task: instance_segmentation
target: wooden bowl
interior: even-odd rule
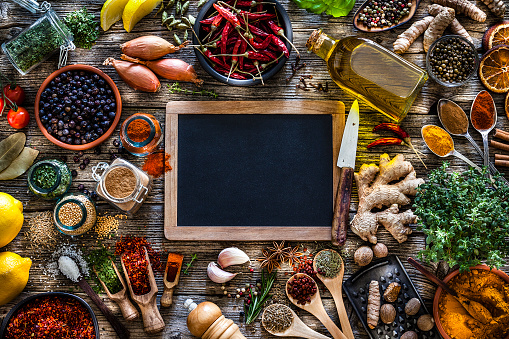
[[[441,294],[443,291],[441,287],[438,287],[435,294],[433,302],[433,315],[435,322],[437,328],[440,333],[444,339],[452,339],[446,332],[440,321],[439,314],[439,309],[438,305]],[[500,277],[509,284],[509,276],[504,272],[496,269],[492,269],[491,271]],[[459,268],[446,276],[443,282],[447,283],[459,274]],[[470,269],[480,269],[490,271],[490,269],[487,265],[478,265]],[[504,339],[509,339],[509,334],[507,334]]]
[[[122,103],[119,91],[116,85],[110,77],[99,69],[92,66],[79,64],[66,66],[54,72],[43,82],[38,91],[35,102],[34,113],[37,124],[44,136],[53,143],[63,148],[75,151],[86,150],[97,146],[106,140],[112,133],[120,120],[122,109]],[[57,139],[47,132],[39,117],[39,105],[41,94],[52,80],[57,76],[68,71],[88,71],[97,74],[105,80],[115,95],[116,105],[116,115],[112,123],[106,132],[97,139],[89,143],[78,145],[73,145],[65,143]]]
[[[415,14],[420,3],[420,0],[410,0],[412,7],[408,15],[402,17],[400,22],[391,26],[385,27],[377,27],[369,28],[363,23],[358,23],[357,21],[362,11],[369,3],[373,2],[373,0],[366,0],[359,8],[355,14],[353,19],[353,23],[354,27],[361,31],[367,32],[376,33],[389,30],[404,24],[410,20]]]

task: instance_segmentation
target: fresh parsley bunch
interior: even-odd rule
[[[419,223],[422,229],[427,236],[425,249],[419,253],[424,260],[435,262],[445,260],[451,267],[459,264],[461,272],[468,271],[470,267],[486,262],[490,267],[499,267],[505,264],[504,258],[509,255],[509,241],[505,238],[509,237],[509,188],[496,176],[494,184],[484,175],[472,168],[464,173],[453,172],[447,173],[448,165],[445,161],[441,168],[435,170],[430,173],[428,182],[419,186],[415,200],[416,214],[419,218]]]
[[[73,34],[74,38],[74,44],[79,48],[84,48],[88,49],[92,48],[99,36],[99,23],[93,19],[95,18],[94,14],[89,14],[86,8],[84,6],[82,9],[74,11],[70,13],[64,18],[64,22]]]

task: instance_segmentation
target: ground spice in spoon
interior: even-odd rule
[[[439,156],[445,156],[449,153],[454,150],[454,144],[452,138],[446,131],[439,127],[434,125],[430,125],[423,128],[422,133],[424,139],[426,143],[430,150]]]
[[[486,130],[492,127],[494,123],[495,113],[494,102],[492,96],[486,91],[481,91],[476,97],[472,107],[471,114],[471,118],[473,126],[478,130]]]
[[[468,119],[465,112],[457,105],[451,101],[444,101],[439,107],[439,113],[440,119],[443,125],[451,134],[458,135],[462,135],[467,133],[469,124]]]

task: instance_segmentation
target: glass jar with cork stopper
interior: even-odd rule
[[[92,168],[92,176],[97,182],[96,190],[97,194],[113,206],[125,213],[134,214],[142,205],[152,188],[152,179],[144,172],[129,162],[121,158],[117,158],[110,164],[101,162]]]

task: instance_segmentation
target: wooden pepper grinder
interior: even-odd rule
[[[230,319],[226,319],[217,305],[211,302],[203,302],[197,305],[191,299],[187,299],[184,304],[184,307],[188,308],[190,312],[187,319],[187,326],[189,330],[194,336],[203,338],[204,339],[247,339],[240,331],[239,327]]]

